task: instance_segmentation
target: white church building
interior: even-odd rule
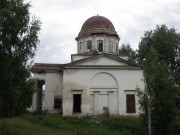
[[[144,89],[143,75],[142,66],[129,62],[126,55],[119,54],[119,36],[115,30],[114,26],[110,20],[102,16],[97,15],[91,17],[85,21],[76,39],[77,43],[77,54],[71,54],[71,63],[64,64],[34,63],[33,70],[34,78],[36,78],[38,83],[38,90],[33,96],[33,103],[32,105],[33,111],[39,111],[42,109],[46,109],[49,113],[53,113],[62,112],[63,116],[82,115],[95,115],[104,113],[106,108],[108,108],[110,115],[137,115],[140,113],[136,88]],[[45,90],[42,90],[42,85],[45,85]],[[43,108],[41,107],[43,102]]]

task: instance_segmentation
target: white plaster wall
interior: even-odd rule
[[[143,90],[144,88],[143,75],[142,70],[122,70],[118,72],[116,72],[116,76],[119,84],[119,114],[122,115],[127,115],[126,110],[126,91],[124,90],[136,90],[137,86],[138,87]],[[137,96],[135,96],[136,98],[135,103],[136,101],[136,114],[139,114],[140,110],[139,112],[139,107],[138,100]],[[132,94],[134,94],[133,92]]]
[[[88,89],[90,77],[92,76],[86,76],[85,72],[83,72],[77,69],[69,69],[71,70],[64,69],[63,80],[63,87],[64,85],[63,94],[63,115],[72,115],[73,109],[73,97],[72,90],[83,90],[82,93],[82,103],[81,107],[82,111],[82,114],[88,114],[90,106],[90,97]]]
[[[54,96],[57,95],[62,95],[63,91],[63,80],[62,80],[63,78],[61,73],[46,73],[45,88],[45,109],[49,111],[53,111],[54,109]]]
[[[117,113],[121,115],[127,115],[126,112],[126,94],[125,90],[134,90],[138,87],[142,88],[140,89],[144,89],[144,84],[142,80],[143,74],[142,75],[142,70],[113,69],[66,69],[64,70],[63,81],[64,88],[63,93],[63,115],[72,115],[73,101],[73,97],[71,89],[72,90],[83,90],[82,93],[82,115],[86,115],[93,111],[89,107],[93,104],[91,103],[90,102],[90,94],[92,94],[90,88],[90,81],[93,76],[97,74],[102,72],[110,74],[117,80],[118,84],[117,98],[118,102],[118,111]],[[136,109],[137,107],[136,114],[140,113],[139,112],[138,107],[137,96],[136,98]],[[105,78],[101,78],[99,79],[104,80],[104,84],[108,83],[109,82],[103,79]]]

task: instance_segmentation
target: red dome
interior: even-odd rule
[[[82,26],[81,30],[78,35],[78,37],[76,37],[76,41],[77,40],[80,38],[88,37],[94,35],[101,35],[114,36],[118,38],[119,40],[119,37],[116,31],[115,30],[114,26],[110,20],[105,17],[97,15],[98,16],[93,16],[86,20]]]
[[[102,16],[93,16],[91,17],[85,21],[81,29],[81,31],[88,30],[96,28],[101,28],[110,29],[115,31],[115,29],[111,21],[108,19]]]

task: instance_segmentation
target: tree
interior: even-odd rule
[[[31,66],[32,60],[35,55],[35,50],[37,49],[37,45],[39,41],[38,36],[40,29],[40,20],[34,17],[30,17],[29,9],[30,7],[30,3],[24,3],[23,0],[1,0],[0,3],[0,63],[1,61],[0,68],[0,117],[16,115],[21,113],[30,104],[26,97],[32,97],[32,87],[33,82],[28,79],[31,74],[30,69],[31,71]]]
[[[172,28],[168,29],[167,26],[163,25],[159,26],[158,24],[156,28],[153,32],[152,30],[145,32],[144,37],[142,37],[141,41],[139,44],[139,49],[137,52],[137,60],[139,64],[141,64],[143,63],[143,59],[145,58],[150,47],[153,47],[157,52],[158,57],[160,61],[163,60],[166,62],[172,72],[173,82],[174,84],[179,85],[180,83],[180,34],[176,32],[176,29]]]
[[[136,57],[136,53],[131,47],[129,43],[125,44],[122,44],[122,45],[119,50],[119,53],[122,54],[127,54],[128,56],[128,61],[135,62]]]
[[[176,74],[179,74],[178,60],[178,56],[177,51],[179,48],[180,39],[180,35],[176,31],[174,28],[168,29],[165,25],[158,26],[154,31],[145,32],[144,36],[141,40],[139,45],[138,56],[138,61],[143,64],[143,68],[145,87],[145,91],[139,91],[140,103],[141,107],[145,113],[144,118],[147,123],[148,107],[146,106],[150,105],[151,111],[152,126],[154,127],[155,134],[162,135],[168,135],[176,113],[175,103],[175,99],[177,92],[177,87],[179,87],[179,80],[175,80],[180,76],[176,76]]]

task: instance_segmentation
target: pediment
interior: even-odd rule
[[[104,57],[97,57],[97,58],[86,60],[88,61],[84,60],[83,62],[79,63],[76,64],[80,65],[110,65],[123,66],[127,66],[127,64],[113,59],[112,58]]]
[[[117,56],[112,55],[108,54],[100,54],[102,55],[97,55],[86,58],[72,62],[67,65],[82,66],[92,66],[90,65],[95,66],[138,66],[135,64],[131,63],[124,59],[120,58]]]

